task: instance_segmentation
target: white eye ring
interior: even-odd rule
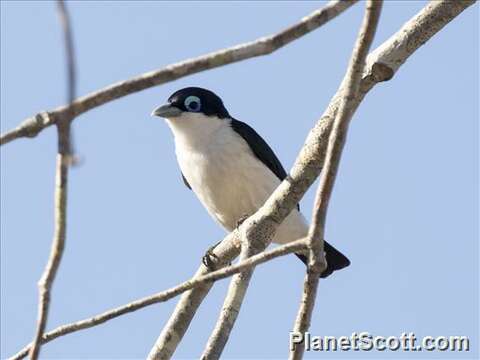
[[[199,112],[201,109],[201,100],[196,96],[189,96],[185,99],[184,104],[186,109],[191,112]]]

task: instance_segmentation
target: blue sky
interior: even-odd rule
[[[479,318],[478,176],[479,14],[475,4],[415,53],[390,82],[379,85],[369,94],[353,118],[327,220],[327,239],[351,258],[352,266],[321,282],[311,328],[312,335],[348,335],[362,331],[387,336],[413,331],[417,336],[466,335],[472,340],[470,353],[332,352],[327,354],[307,353],[305,358],[478,358]],[[115,101],[84,114],[75,121],[75,145],[83,164],[70,172],[68,235],[64,258],[54,288],[48,329],[78,320],[175,285],[192,275],[206,249],[225,235],[181,181],[170,131],[162,119],[149,117],[151,110],[177,89],[194,84],[217,91],[233,116],[252,125],[269,143],[289,170],[309,131],[323,111],[342,79],[364,9],[358,4],[329,24],[271,55],[201,73]],[[323,4],[315,2],[68,2],[73,21],[78,70],[78,93],[82,95],[112,83],[181,60],[281,30]],[[1,358],[11,355],[32,339],[37,311],[37,282],[46,262],[53,232],[53,191],[56,142],[52,127],[32,140],[21,140],[1,147]],[[65,102],[65,75],[62,39],[53,2],[1,1],[1,128],[3,133],[34,113],[55,107]],[[305,267],[293,255],[257,268],[236,325],[223,358],[285,358],[288,350],[288,335],[297,313]],[[175,305],[174,299],[51,342],[42,348],[44,358],[145,358]],[[200,355],[217,318],[229,281],[218,282],[200,309],[175,357],[192,359]],[[373,47],[379,45],[425,5],[426,1],[387,2],[384,8]],[[302,201],[303,213],[310,218],[315,188],[310,189]]]

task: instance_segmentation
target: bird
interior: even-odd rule
[[[175,151],[184,184],[194,192],[212,218],[229,232],[235,230],[243,219],[255,213],[288,175],[272,149],[260,135],[249,125],[232,117],[226,108],[221,98],[211,91],[200,87],[186,87],[175,92],[168,98],[167,103],[154,109],[151,115],[161,117],[165,119],[174,136]],[[309,228],[308,224],[298,204],[279,226],[271,242],[284,244],[307,236]],[[349,259],[327,242],[323,242],[327,264],[327,268],[320,274],[320,278],[325,278],[335,271],[347,267],[350,263]],[[306,254],[295,253],[304,263],[308,263]]]

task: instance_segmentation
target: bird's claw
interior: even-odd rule
[[[215,247],[214,245],[213,247],[209,248],[205,254],[202,259],[202,262],[208,270],[213,271],[216,269],[216,266],[219,260],[218,256],[213,252],[213,251]]]

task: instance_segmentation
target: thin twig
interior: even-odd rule
[[[75,56],[73,40],[71,21],[67,10],[64,1],[58,0],[57,2],[57,6],[59,18],[63,31],[64,39],[65,51],[67,66],[67,103],[70,104],[74,101],[76,92],[76,75]]]
[[[65,245],[66,233],[67,199],[68,172],[71,160],[70,126],[72,118],[67,113],[62,121],[57,122],[58,144],[58,149],[56,167],[55,200],[55,229],[49,258],[41,278],[38,284],[39,292],[39,298],[37,327],[32,346],[30,350],[30,359],[35,360],[38,358],[41,346],[41,341],[43,337],[48,319],[51,291],[62,257]],[[68,90],[67,99],[70,103],[75,97],[75,78],[74,57],[70,23],[67,11],[63,1],[57,1],[58,13],[65,36],[64,36],[66,51],[68,74]]]
[[[417,49],[474,2],[475,0],[462,1],[448,0],[446,1],[432,1],[383,44],[369,55],[367,59],[367,66],[360,85],[360,90],[354,100],[356,108],[367,94],[377,83],[390,80],[399,68]],[[277,200],[280,207],[284,206],[285,211],[290,211],[318,175],[322,167],[328,138],[333,120],[336,114],[343,91],[341,86],[332,99],[327,109],[310,133],[299,155],[291,172],[291,176],[284,181],[270,197],[266,205],[257,212],[257,216],[272,214],[272,209],[268,205]],[[210,289],[207,287],[202,289],[194,289],[184,294],[178,303],[167,324],[162,331],[149,355],[149,359],[169,359],[172,355],[185,333],[198,308]],[[276,212],[280,219],[285,212]],[[222,261],[230,261],[230,259],[221,258]],[[393,66],[392,62],[398,65]]]
[[[72,31],[72,27],[70,17],[64,1],[62,0],[57,0],[57,5],[59,17],[63,30],[67,68],[67,104],[72,104],[75,100],[77,84],[76,77],[76,72],[75,55]],[[65,117],[66,119],[64,122],[68,123],[69,128],[66,132],[70,131],[68,143],[66,145],[68,153],[70,157],[69,162],[74,165],[75,157],[73,149],[73,131],[71,127],[71,123],[73,119],[73,110],[69,107]]]
[[[309,328],[316,297],[320,275],[326,267],[324,251],[324,236],[326,216],[329,202],[335,181],[348,129],[348,125],[355,110],[354,100],[357,95],[363,72],[368,51],[373,41],[381,11],[382,1],[376,0],[369,0],[366,4],[365,15],[353,51],[344,81],[345,85],[342,99],[329,137],[323,170],[320,179],[320,183],[317,191],[313,214],[313,218],[308,237],[310,258],[304,283],[304,289],[293,332],[299,334],[305,334]],[[298,360],[303,358],[305,343],[301,342],[293,345],[290,349],[290,359]]]
[[[251,58],[270,54],[318,28],[337,16],[356,2],[358,0],[333,0],[321,9],[315,11],[303,18],[298,22],[276,34],[260,38],[254,41],[241,44],[167,66],[161,69],[145,73],[131,79],[114,84],[75,100],[72,104],[71,110],[74,117],[114,100],[133,93],[178,79],[185,76]],[[56,123],[63,113],[67,111],[67,107],[63,106],[51,111],[41,113],[25,120],[16,128],[0,136],[0,146],[13,140],[24,137],[34,137],[45,128]]]
[[[210,284],[214,282],[266,262],[275,258],[307,249],[307,244],[306,239],[301,239],[278,247],[272,250],[263,252],[238,263],[201,276],[194,277],[174,287],[148,297],[131,302],[125,305],[108,311],[90,318],[79,321],[74,323],[61,326],[45,334],[42,339],[41,343],[47,343],[57,338],[71,333],[98,325],[120,316],[143,308],[150,305],[164,302],[172,298],[193,288],[197,288],[205,284]],[[17,360],[25,357],[28,353],[30,345],[27,346],[8,360]]]

